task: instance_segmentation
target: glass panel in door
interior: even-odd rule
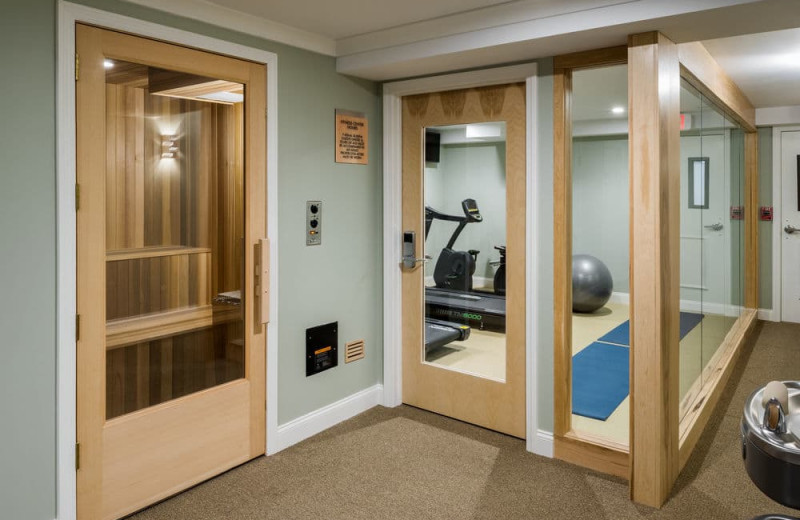
[[[242,300],[244,217],[244,85],[112,59],[105,59],[106,94],[106,419],[110,419],[244,377],[245,372]]]
[[[425,127],[424,174],[425,254],[431,259],[425,264],[424,279],[425,310],[423,327],[425,332],[424,361],[435,366],[498,381],[506,381],[506,371],[506,127],[506,122],[485,122],[481,123]]]

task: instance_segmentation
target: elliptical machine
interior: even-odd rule
[[[433,276],[436,287],[464,291],[471,291],[473,287],[472,277],[476,269],[477,257],[480,251],[472,249],[465,251],[455,251],[453,248],[456,241],[465,227],[469,223],[479,223],[483,220],[476,203],[474,199],[466,199],[462,201],[463,217],[440,213],[429,206],[425,207],[426,227],[426,238],[432,223],[436,219],[460,223],[440,253],[435,267]]]

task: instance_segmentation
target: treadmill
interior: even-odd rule
[[[463,341],[469,338],[470,330],[469,326],[426,317],[425,324],[425,349],[426,353],[446,345],[454,341]]]
[[[425,231],[427,236],[434,220],[455,222],[459,224],[440,255],[434,273],[435,287],[425,287],[426,317],[465,324],[476,328],[505,332],[506,320],[506,295],[473,290],[471,280],[472,272],[463,272],[464,279],[452,283],[448,278],[449,265],[439,266],[440,263],[450,261],[456,254],[468,261],[467,254],[475,260],[479,251],[453,252],[454,244],[467,224],[483,222],[476,202],[472,199],[466,199],[462,202],[463,216],[444,214],[426,205],[425,210],[426,224]]]
[[[476,291],[464,292],[458,290],[434,287],[427,287],[425,291],[426,309],[426,315],[433,318],[464,323],[482,330],[486,329],[501,332],[505,332],[506,304],[505,297],[486,292]]]

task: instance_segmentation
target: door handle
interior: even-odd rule
[[[788,234],[793,234],[796,232],[800,231],[800,229],[794,227],[790,225],[786,225],[784,228],[784,231]]]
[[[259,252],[258,265],[256,266],[255,287],[259,307],[258,318],[260,324],[268,324],[270,312],[269,304],[270,290],[269,292],[270,254],[270,248],[269,239],[263,237],[259,242]]]
[[[412,269],[419,263],[423,263],[427,262],[433,258],[429,255],[425,255],[421,258],[414,258],[412,254],[412,256],[405,256],[402,258],[403,266],[408,269]]]
[[[719,223],[709,225],[705,225],[704,228],[709,229],[713,231],[721,231],[723,228],[723,224]]]
[[[426,262],[432,258],[430,255],[425,255],[421,258],[416,258],[416,232],[408,230],[403,232],[402,255],[401,260],[404,268],[409,269],[413,269],[419,262]]]

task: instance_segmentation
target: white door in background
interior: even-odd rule
[[[701,136],[681,136],[681,203],[682,207],[680,235],[681,239],[681,310],[724,315],[731,313],[727,308],[730,302],[730,277],[731,261],[730,256],[728,211],[730,204],[730,184],[725,172],[730,166],[730,146],[729,131],[720,128],[718,132],[708,131]],[[689,158],[707,158],[709,162],[708,208],[684,210],[688,206]]]
[[[798,183],[800,148],[800,131],[783,131],[781,135],[781,171],[782,178],[781,193],[781,211],[782,219],[779,223],[780,229],[774,231],[781,233],[781,321],[800,323],[800,193],[798,193]]]

